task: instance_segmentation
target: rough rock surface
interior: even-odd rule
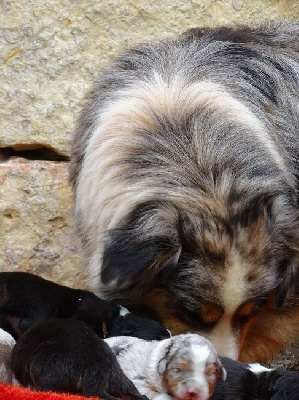
[[[74,287],[84,287],[84,278],[79,258],[77,254],[76,241],[72,225],[72,198],[70,189],[67,182],[67,163],[61,163],[45,161],[31,161],[18,158],[0,163],[0,252],[1,271],[26,271],[35,273],[49,279]]]
[[[289,19],[299,19],[299,2],[295,0],[166,0],[162,1],[134,0],[68,1],[62,0],[1,0],[0,5],[0,58],[1,62],[0,79],[0,147],[9,146],[19,149],[42,147],[52,148],[59,154],[68,155],[74,122],[78,113],[80,101],[95,75],[117,54],[137,42],[174,35],[194,26],[214,26],[224,24],[251,23],[266,19],[284,18]]]

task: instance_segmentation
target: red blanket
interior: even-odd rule
[[[88,400],[98,400],[98,397],[88,397],[88,398],[80,396],[67,394],[59,394],[47,392],[35,392],[25,388],[3,384],[0,383],[0,399],[3,400]]]

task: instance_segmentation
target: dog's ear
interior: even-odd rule
[[[181,250],[180,246],[176,244],[174,238],[163,236],[149,236],[145,234],[138,229],[128,229],[116,229],[109,232],[106,242],[103,257],[103,262],[101,272],[101,277],[102,281],[105,285],[109,284],[113,286],[122,286],[128,284],[140,276],[146,271],[146,279],[150,282],[163,270],[168,268],[176,264],[179,258]]]
[[[241,216],[239,221],[245,225],[248,225],[254,222],[261,222],[261,229],[265,229],[269,234],[269,238],[272,243],[272,248],[275,248],[274,256],[277,263],[278,273],[278,278],[275,299],[277,307],[282,307],[293,293],[299,290],[298,284],[299,272],[299,214],[291,194],[289,196],[284,193],[273,190],[274,192],[257,194],[255,198],[251,200],[248,209]]]
[[[223,366],[221,362],[220,358],[217,358],[216,369],[217,367],[217,373],[220,377],[221,376],[222,381],[225,382],[226,380],[227,374],[226,370]]]
[[[293,298],[298,296],[299,288],[299,214],[296,208],[287,200],[282,196],[278,196],[273,203],[273,208],[275,211],[275,223],[282,233],[281,244],[281,259],[279,273],[281,280],[276,290],[276,306],[281,307]]]
[[[167,360],[164,358],[162,358],[159,362],[157,368],[158,374],[161,375],[165,372],[167,365]]]
[[[297,259],[296,262],[291,262],[283,267],[282,268],[282,273],[283,277],[282,281],[279,285],[276,290],[275,298],[277,307],[281,307],[286,303],[288,296],[292,297],[296,296],[296,293],[299,293],[299,262]]]

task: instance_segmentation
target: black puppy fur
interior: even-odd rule
[[[298,400],[299,396],[299,374],[295,372],[276,369],[255,373],[250,370],[248,365],[225,357],[220,357],[223,365],[227,372],[227,376],[225,384],[218,380],[214,394],[210,400],[293,400]]]
[[[40,391],[51,391],[63,393],[81,394],[85,396],[98,396],[103,399],[112,400],[121,397],[137,400],[147,400],[147,397],[140,394],[134,385],[124,374],[109,346],[81,321],[61,319],[63,320],[51,320],[40,322],[21,336],[14,348],[12,354],[12,370],[19,382],[24,386],[28,386]]]
[[[122,315],[122,307],[112,302],[101,299],[91,292],[84,290],[70,288],[47,280],[33,274],[24,272],[1,272],[0,277],[0,326],[16,338],[33,326],[37,323],[52,318],[60,319],[62,318],[82,320],[101,338],[116,335],[133,336],[148,340],[158,340],[169,336],[168,331],[157,321],[141,318],[131,314]]]

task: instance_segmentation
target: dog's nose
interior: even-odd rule
[[[207,400],[208,398],[208,397],[204,395],[201,391],[193,390],[189,390],[191,391],[187,391],[186,395],[185,400]]]
[[[192,399],[197,397],[198,395],[199,394],[195,391],[188,391],[187,394],[188,398],[191,398]]]

